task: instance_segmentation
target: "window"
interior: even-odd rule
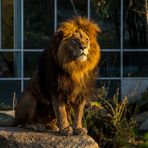
[[[45,1],[37,0],[0,0],[0,103],[4,102],[5,103],[11,104],[13,94],[15,91],[17,97],[20,95],[37,66],[40,54],[46,46],[47,46],[51,36],[55,31],[59,24],[66,19],[71,18],[77,14],[93,19],[97,23],[98,23],[102,31],[98,36],[98,41],[101,47],[101,61],[99,65],[99,71],[96,83],[97,87],[103,86],[110,87],[109,97],[114,94],[116,89],[120,87],[122,96],[136,90],[139,94],[148,87],[148,31],[148,17],[145,16],[148,14],[146,7],[146,0],[133,0],[131,4],[129,0],[59,0],[43,0]]]
[[[130,1],[126,0],[124,2],[124,32],[123,30],[124,36],[124,48],[127,49],[134,49],[132,50],[139,49],[144,49],[148,48],[148,36],[147,38],[148,30],[148,19],[147,15],[148,11],[147,9],[148,5],[146,1],[147,0],[141,0],[143,1],[137,0],[139,1],[133,0],[133,1],[131,4]]]
[[[104,49],[119,49],[120,47],[120,22],[121,18],[120,7],[120,0],[91,0],[90,7],[90,17],[96,21],[100,26],[102,31],[102,34],[100,34],[99,39],[101,46]]]
[[[124,52],[123,57],[125,58],[123,59],[124,63],[123,61],[124,68],[123,73],[124,71],[123,75],[126,77],[148,77],[148,52]]]
[[[40,49],[45,48],[50,38],[54,31],[54,0],[33,0],[24,0],[24,50],[27,49]]]
[[[38,64],[39,58],[41,53],[39,52],[25,52],[24,55],[24,76],[25,78],[30,77],[31,77],[33,73],[36,69]]]
[[[77,13],[82,16],[87,16],[87,0],[72,0],[74,1],[68,0],[59,0],[61,1],[57,1],[57,20],[58,24],[63,21],[67,19],[71,18],[76,15],[74,14]]]
[[[1,0],[1,48],[10,49],[12,49],[14,44],[14,33],[13,29],[14,25],[14,19],[13,10],[14,9],[13,5],[14,7],[13,2],[15,1],[11,0]]]
[[[99,75],[97,76],[104,77],[119,77],[120,79],[120,52],[116,52],[104,51],[103,53],[102,51],[101,60],[99,66],[100,66],[99,73]]]

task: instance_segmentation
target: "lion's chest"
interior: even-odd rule
[[[69,99],[67,100],[71,102],[69,103],[74,103],[80,100],[78,100],[80,94],[81,94],[82,91],[81,88],[77,87],[75,87],[72,91],[70,95],[69,95],[67,99]]]
[[[69,76],[65,75],[61,75],[58,80],[58,86],[57,84],[58,88],[58,96],[62,97],[66,102],[74,103],[78,101],[79,103],[80,98],[82,98],[87,91],[87,86],[88,88],[87,81],[87,76],[83,77],[80,75],[75,75]]]
[[[72,103],[75,103],[80,101],[79,98],[80,100],[81,96],[83,96],[84,93],[86,88],[86,80],[82,77],[80,77],[76,79],[72,79],[73,86],[71,92],[68,97],[67,99]]]

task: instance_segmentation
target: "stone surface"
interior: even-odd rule
[[[15,110],[0,110],[0,113],[6,114],[11,116],[14,117],[15,115]]]
[[[139,129],[142,131],[148,131],[148,119],[146,120],[140,125]]]
[[[8,111],[1,111],[0,109],[0,126],[12,126],[14,121],[15,115],[15,111],[14,110]]]
[[[40,148],[97,148],[99,147],[97,143],[89,136],[88,135],[84,136],[71,136],[65,137],[67,136],[62,136],[57,132],[53,132],[49,131],[45,132],[37,132],[29,130],[16,127],[0,127],[0,148]]]

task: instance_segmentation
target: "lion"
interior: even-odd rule
[[[97,24],[92,21],[80,16],[74,18],[61,23],[55,34],[53,36],[48,47],[44,50],[40,58],[37,70],[34,73],[29,83],[24,91],[21,96],[16,107],[15,117],[15,121],[14,125],[20,125],[28,128],[29,127],[39,131],[45,129],[59,130],[62,135],[83,135],[87,134],[87,129],[82,126],[82,120],[84,108],[86,103],[88,99],[91,95],[92,89],[95,85],[96,70],[100,59],[100,47],[97,41],[97,34],[101,31]],[[74,115],[74,120],[72,124],[70,122],[70,110],[73,109]]]

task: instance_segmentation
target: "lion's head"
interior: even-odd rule
[[[70,73],[79,73],[83,74],[93,70],[96,66],[100,58],[100,48],[97,42],[97,33],[100,32],[100,29],[97,24],[85,18],[79,17],[75,17],[74,19],[70,20],[67,21],[61,24],[58,29],[56,34],[60,34],[61,38],[56,55],[59,65],[63,68]]]
[[[88,53],[89,55],[90,45],[90,40],[88,36],[82,29],[79,29],[74,32],[74,33],[67,37],[64,37],[61,41],[58,52],[58,59],[60,59],[60,63],[64,63],[65,64],[71,61],[77,61],[75,60],[82,62],[86,61],[87,59]]]

